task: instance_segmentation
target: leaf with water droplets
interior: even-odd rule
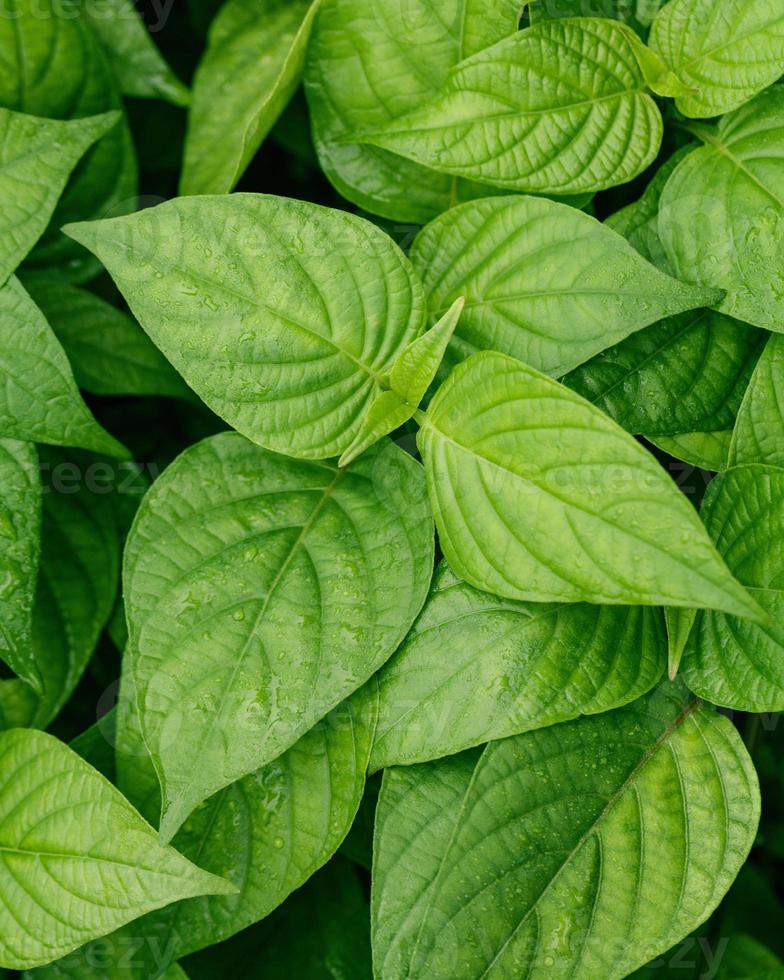
[[[660,199],[659,234],[670,264],[680,278],[727,291],[717,310],[773,332],[784,332],[784,199],[781,190],[784,179],[784,89],[776,86],[720,120],[716,126],[690,127],[706,144],[688,154],[669,177]]]
[[[372,401],[387,386],[386,377],[399,350],[423,332],[426,304],[420,282],[403,254],[383,231],[359,217],[304,202],[255,194],[234,194],[220,197],[183,198],[122,218],[69,226],[67,231],[104,261],[142,327],[190,385],[214,411],[249,438],[268,449],[303,459],[339,456],[352,442]]]
[[[601,603],[716,607],[758,619],[765,615],[723,563],[692,506],[651,455],[605,414],[564,386],[520,362],[492,351],[474,355],[456,368],[430,404],[418,436],[441,547],[454,572],[479,589],[523,601],[585,601]]]
[[[126,546],[124,584],[130,639],[131,663],[140,711],[140,724],[163,788],[162,834],[169,839],[198,804],[228,784],[273,760],[370,676],[394,651],[424,602],[432,571],[433,534],[422,468],[388,440],[372,448],[346,470],[329,464],[295,461],[263,451],[237,434],[222,434],[188,449],[155,483],[143,501]]]
[[[40,691],[41,677],[31,649],[32,615],[40,549],[41,511],[41,491],[36,450],[31,444],[3,438],[0,442],[0,656],[18,676]]]
[[[50,735],[27,729],[15,729],[0,733],[0,757],[4,778],[0,793],[0,967],[22,970],[44,964],[144,913],[182,898],[203,894],[233,894],[235,886],[196,867],[170,847],[162,846],[153,830],[114,787],[67,746]],[[110,891],[111,901],[95,901]]]
[[[624,977],[686,936],[715,909],[748,855],[759,820],[759,787],[750,757],[729,720],[689,696],[681,686],[666,685],[628,707],[490,743],[481,754],[475,750],[437,762],[386,771],[377,813],[372,904],[375,976],[380,980],[426,977],[430,980],[504,980],[511,978],[587,980]]]

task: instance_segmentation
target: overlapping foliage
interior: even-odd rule
[[[0,972],[21,971],[28,980],[250,977],[350,980],[481,980],[784,976],[784,913],[776,871],[784,855],[779,715],[784,708],[784,76],[784,9],[774,0],[196,0],[168,9],[120,0],[8,0],[0,18],[0,950]]]

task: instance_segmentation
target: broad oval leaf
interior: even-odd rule
[[[196,867],[170,847],[161,845],[154,831],[111,784],[69,748],[50,735],[31,730],[15,729],[0,734],[0,760],[4,775],[0,803],[0,966],[21,970],[44,964],[148,911],[182,898],[203,894],[232,894],[233,885]],[[104,895],[111,889],[111,902],[96,902],[96,896]]]
[[[8,439],[0,439],[0,657],[20,677],[37,689],[41,686],[40,674],[31,650],[32,616],[40,551],[41,511],[41,489],[36,450],[31,444]]]
[[[456,577],[445,563],[437,571],[428,600],[402,646],[378,674],[380,696],[378,725],[370,769],[427,761],[489,741],[623,705],[648,692],[662,677],[666,656],[666,641],[660,612],[654,609],[571,604],[520,603],[479,592]]]
[[[713,117],[737,108],[777,80],[784,71],[784,8],[770,0],[671,0],[658,13],[652,24],[648,44],[691,91],[676,98],[676,106],[685,115],[691,117]]]
[[[77,119],[123,108],[110,65],[90,24],[77,7],[54,0],[7,0],[0,24],[0,49],[8,54],[0,64],[0,106],[33,115],[56,119]],[[59,232],[64,222],[131,211],[136,207],[137,167],[129,126],[124,116],[88,153],[65,189],[46,232],[25,263],[30,270],[46,269],[48,274],[73,281],[83,281],[100,270],[98,264]]]
[[[719,121],[717,128],[700,127],[698,133],[706,144],[683,158],[667,182],[660,201],[659,234],[670,263],[678,277],[726,290],[726,296],[716,309],[752,324],[776,332],[784,332],[784,198],[781,189],[784,184],[784,88],[775,87]]]
[[[784,466],[784,337],[773,335],[768,341],[751,379],[738,413],[729,453],[730,465],[759,462]]]
[[[653,436],[730,429],[733,425],[750,378],[765,343],[764,332],[712,310],[700,309],[669,318],[633,335],[599,354],[566,376],[563,382],[600,408],[630,432]]]
[[[661,272],[641,257],[620,235],[573,207],[529,196],[485,198],[451,210],[427,226],[416,239],[410,258],[424,282],[432,317],[440,317],[460,295],[466,300],[449,353],[450,361],[461,360],[477,350],[493,349],[516,357],[549,374],[562,375],[615,342],[666,316],[717,301],[720,294],[682,283]]]
[[[112,977],[141,980],[157,977],[172,960],[224,940],[267,916],[331,857],[350,828],[362,796],[377,712],[375,680],[334,710],[275,761],[218,792],[197,809],[171,843],[181,854],[237,886],[237,894],[186,899],[154,912],[73,953],[35,976],[44,978],[89,976],[90,965],[98,962]],[[116,733],[118,785],[146,818],[155,820],[159,807],[158,781],[140,734],[128,673],[124,670]]]
[[[127,457],[127,450],[95,421],[78,391],[67,357],[41,312],[17,279],[13,276],[0,290],[0,367],[5,378],[0,395],[0,429],[4,436],[58,445],[76,446],[115,456]]]
[[[768,625],[760,626],[735,617],[712,611],[702,611],[690,632],[681,667],[684,680],[695,692],[717,704],[746,711],[763,712],[784,710],[784,474],[784,470],[776,466],[754,464],[734,467],[716,477],[710,485],[702,506],[703,519],[730,568],[769,615]]]
[[[731,722],[679,689],[667,686],[625,708],[491,743],[480,756],[474,751],[439,762],[387,771],[378,808],[372,906],[375,975],[381,980],[425,976],[434,980],[498,980],[515,977],[585,980],[621,978],[682,939],[716,907],[742,865],[754,840],[759,816],[759,789],[752,762]]]
[[[378,129],[360,134],[364,140],[455,177],[462,177],[509,190],[564,194],[596,191],[631,180],[655,159],[662,139],[662,120],[657,106],[648,93],[627,28],[615,21],[593,17],[546,21],[518,33],[461,63],[451,72],[441,90],[422,106]]]
[[[180,186],[182,195],[229,193],[234,187],[300,83],[310,31],[321,0],[227,0],[211,25],[207,49],[196,72]]]
[[[364,219],[307,203],[264,195],[236,194],[228,196],[178,199],[124,218],[69,226],[67,233],[92,250],[108,268],[143,328],[184,378],[213,410],[249,438],[268,449],[305,459],[338,456],[350,445],[372,400],[382,391],[398,350],[420,334],[424,325],[424,295],[412,267],[387,235]]]
[[[294,461],[265,452],[236,434],[221,434],[185,451],[153,486],[142,503],[126,547],[124,585],[133,671],[143,733],[163,786],[162,834],[170,838],[197,804],[225,786],[274,759],[381,666],[399,644],[424,601],[432,572],[433,532],[421,466],[388,441],[369,450],[346,471],[332,465]]]
[[[159,395],[194,400],[193,393],[136,322],[128,315],[87,290],[66,283],[37,279],[29,284],[30,295],[43,313],[66,352],[79,387],[95,395]]]
[[[155,45],[132,0],[104,0],[99,4],[84,0],[80,0],[80,8],[89,21],[107,53],[115,76],[123,94],[139,98],[162,98],[178,106],[188,105],[190,93],[174,74]],[[150,26],[153,31],[161,30],[170,11],[166,7],[154,10],[159,16],[158,22],[152,22]]]
[[[649,453],[602,412],[565,387],[520,362],[493,352],[482,352],[457,367],[432,401],[417,438],[426,466],[429,493],[444,555],[456,573],[478,588],[511,598],[534,601],[584,600],[601,603],[716,607],[759,618],[760,610],[724,565],[692,506]]]
[[[0,199],[2,203],[0,214],[0,286],[30,251],[45,230],[71,173],[87,149],[118,122],[120,114],[116,112],[69,122],[38,118],[0,108]]]
[[[380,126],[413,109],[431,97],[446,80],[449,72],[463,59],[516,32],[521,8],[520,0],[324,0],[315,23],[306,65],[305,82],[319,161],[328,178],[343,196],[370,212],[399,221],[424,223],[474,192],[471,186],[376,147],[350,142],[358,134]]]

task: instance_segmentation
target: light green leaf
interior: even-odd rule
[[[427,472],[428,487],[443,552],[455,572],[477,588],[510,598],[534,601],[585,601],[614,604],[655,604],[716,607],[758,618],[762,612],[725,567],[692,506],[649,453],[602,412],[566,388],[524,364],[494,352],[482,352],[457,367],[432,401],[417,438]]]
[[[757,462],[784,465],[784,337],[774,335],[769,339],[752,377],[738,415],[729,452],[729,465]]]
[[[765,344],[765,334],[761,331],[709,309],[700,309],[666,319],[631,336],[594,357],[564,378],[564,383],[601,409],[630,432],[652,436],[724,430],[732,427],[756,362]]]
[[[672,946],[703,921],[723,897],[751,848],[759,819],[759,789],[751,760],[729,720],[669,685],[625,708],[492,743],[478,756],[474,751],[444,761],[387,771],[378,808],[372,906],[375,976],[380,980],[419,976],[434,980],[496,980],[524,976],[533,980],[616,980]]]
[[[40,691],[41,678],[30,648],[33,604],[37,579],[40,548],[41,510],[41,492],[37,453],[31,444],[0,438],[0,656],[16,674]]]
[[[665,662],[665,638],[660,611],[638,607],[605,607],[586,604],[547,605],[515,602],[479,592],[457,578],[445,564],[437,571],[427,603],[399,651],[379,671],[380,701],[379,722],[371,760],[371,770],[439,758],[485,742],[620,706],[646,693],[661,679]]]
[[[168,840],[200,801],[277,757],[381,666],[401,641],[425,599],[433,562],[432,526],[421,467],[389,441],[372,448],[347,471],[328,464],[298,462],[267,453],[234,433],[218,435],[186,451],[155,483],[143,501],[126,546],[124,584],[133,672],[142,730],[163,787],[162,833]]]
[[[367,687],[335,709],[276,760],[217,793],[198,808],[175,837],[172,846],[201,867],[238,885],[237,895],[196,897],[155,912],[100,942],[106,960],[121,963],[131,937],[143,935],[146,939],[136,959],[140,966],[130,974],[148,980],[170,961],[221,941],[266,917],[333,855],[350,828],[363,793],[367,765],[377,717],[377,692],[374,680]],[[156,781],[143,742],[125,727],[129,715],[121,713],[118,740],[120,787],[146,816],[157,802],[149,795],[149,784]],[[82,959],[89,961],[89,947],[82,951]]]
[[[36,243],[46,228],[61,194],[72,171],[87,149],[118,122],[120,114],[116,112],[69,122],[38,118],[0,108],[0,247],[0,285],[4,283]]]
[[[173,849],[159,844],[155,833],[116,789],[64,744],[40,731],[16,729],[0,734],[0,755],[4,780],[0,797],[0,896],[0,966],[21,969],[42,965],[146,912],[182,898],[203,894],[232,894],[236,890],[228,882],[198,869]],[[112,901],[99,903],[95,896],[105,895],[109,888]]]
[[[781,586],[784,563],[784,469],[766,465],[744,465],[730,469],[713,479],[703,502],[702,516],[721,553],[734,573],[769,615],[769,621],[764,627],[713,611],[701,613],[690,633],[682,664],[682,676],[691,689],[714,703],[737,709],[756,712],[784,710],[784,590]]]
[[[392,390],[382,392],[371,405],[353,443],[342,455],[339,462],[340,467],[346,465],[385,435],[390,433],[410,419],[424,397],[438,370],[462,309],[464,301],[461,296],[430,330],[404,348],[395,361],[390,372],[389,381]]]
[[[713,472],[719,472],[727,468],[732,430],[713,432],[680,433],[676,435],[650,437],[648,441],[675,458],[702,469]]]
[[[350,142],[356,135],[379,127],[418,107],[444,85],[451,70],[466,58],[516,32],[521,8],[520,0],[323,0],[315,25],[306,63],[305,85],[313,122],[314,137],[321,167],[336,189],[345,197],[367,211],[402,222],[424,223],[466,197],[476,196],[477,188],[376,147]]]
[[[415,110],[383,127],[358,134],[362,139],[452,176],[467,178],[508,190],[563,194],[596,191],[631,180],[653,161],[661,143],[662,121],[658,108],[648,93],[627,28],[618,22],[593,17],[547,21],[516,34],[460,64],[450,74],[441,91]]]
[[[659,236],[658,223],[660,198],[667,181],[677,165],[694,148],[694,144],[689,144],[676,151],[658,170],[639,199],[606,218],[605,224],[628,240],[635,249],[658,268],[664,271],[671,271]]]
[[[0,370],[6,379],[0,393],[0,432],[9,437],[58,445],[72,445],[125,458],[128,452],[95,421],[79,394],[67,357],[44,317],[16,278],[12,277],[0,290]]]
[[[708,117],[717,116],[739,107],[778,79],[784,71],[784,11],[775,0],[671,0],[658,13],[651,27],[649,42],[652,49],[658,52],[672,70],[692,91],[676,98],[676,106],[685,115],[691,117]]]
[[[410,258],[424,282],[432,317],[438,317],[461,295],[466,300],[449,353],[450,362],[461,360],[478,350],[494,349],[526,361],[538,369],[554,375],[563,374],[620,339],[666,316],[719,300],[720,293],[695,288],[665,275],[641,257],[622,237],[588,215],[566,205],[528,196],[486,198],[454,209],[427,226],[416,239]]]
[[[320,0],[227,0],[211,25],[207,50],[196,72],[180,189],[182,195],[227,193],[233,189],[300,83],[308,40]]]
[[[411,266],[386,234],[364,219],[303,202],[261,195],[235,194],[228,196],[180,199],[120,219],[70,226],[67,233],[91,249],[107,266],[141,325],[194,390],[219,415],[253,441],[269,449],[305,459],[339,456],[352,442],[372,401],[386,385],[386,376],[399,349],[419,335],[424,327],[424,294]]]
[[[398,356],[390,371],[390,383],[392,390],[396,392],[412,406],[418,407],[435,377],[449,343],[453,335],[465,303],[463,296],[457,298],[438,321],[424,334],[405,348]]]
[[[784,331],[784,200],[780,191],[784,177],[784,88],[773,88],[738,110],[722,118],[716,128],[700,127],[698,134],[706,144],[685,157],[670,176],[660,202],[659,234],[669,260],[678,277],[727,290],[717,310],[771,331]]]
[[[81,8],[107,53],[115,76],[122,92],[127,95],[139,98],[162,98],[178,106],[188,105],[190,93],[174,74],[158,50],[131,0],[104,0],[100,3],[81,0]]]
[[[122,109],[122,101],[107,59],[89,23],[72,5],[54,0],[7,0],[0,23],[0,50],[6,54],[0,64],[0,106],[33,115],[55,119],[76,119]],[[124,116],[88,153],[69,182],[54,213],[49,228],[24,264],[28,270],[47,270],[47,274],[72,281],[82,281],[99,271],[98,264],[59,232],[65,222],[125,212],[136,208],[137,168],[130,131]]]
[[[67,354],[79,387],[94,394],[103,395],[160,395],[194,400],[192,392],[135,321],[125,313],[84,289],[55,281],[37,280],[30,284],[30,295],[42,311]]]
[[[667,607],[664,611],[668,637],[668,675],[670,680],[675,680],[679,670],[684,650],[692,627],[697,617],[698,611],[694,609],[688,609]]]
[[[411,418],[417,407],[408,403],[395,391],[383,391],[372,403],[353,442],[341,455],[339,465],[343,468],[386,435],[391,433]]]
[[[212,948],[188,960],[189,975],[195,980],[213,980],[217,976],[229,974],[248,980],[368,980],[372,975],[368,905],[363,888],[354,868],[349,862],[336,858],[290,898],[281,908],[255,927],[227,943]]]

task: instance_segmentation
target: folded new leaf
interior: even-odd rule
[[[389,377],[390,390],[382,393],[372,404],[353,443],[341,456],[340,465],[345,466],[374,443],[413,417],[427,390],[435,377],[455,328],[464,302],[461,296],[431,329],[410,344],[400,353],[392,367]]]
[[[0,287],[33,247],[45,230],[72,171],[87,149],[119,121],[120,112],[112,112],[71,121],[60,121],[35,117],[0,108],[0,245]]]
[[[784,391],[784,336],[774,335],[769,338],[754,371],[738,413],[729,450],[729,465],[757,462],[784,465],[784,401],[781,396]]]
[[[492,349],[515,357],[550,375],[561,375],[634,332],[667,316],[718,302],[722,298],[718,290],[690,285],[664,274],[639,255],[623,237],[590,216],[564,204],[528,196],[509,196],[472,201],[445,213],[423,229],[412,247],[411,259],[424,284],[432,317],[438,317],[461,295],[466,302],[447,356],[452,363],[478,350]]]
[[[178,899],[205,894],[233,894],[235,886],[198,868],[172,848],[162,845],[153,830],[114,787],[67,746],[46,733],[25,729],[13,729],[0,734],[0,767],[3,773],[0,806],[0,967],[23,970],[44,964],[141,915]],[[96,896],[107,896],[107,888],[112,901],[96,901]]]
[[[426,466],[428,487],[442,549],[454,571],[476,587],[498,595],[530,601],[585,601],[614,604],[656,604],[718,608],[742,616],[765,618],[760,608],[728,571],[691,504],[647,451],[598,409],[557,382],[514,359],[492,352],[481,352],[457,367],[435,396],[423,418],[417,440]]]
[[[433,529],[421,465],[387,441],[368,451],[348,469],[272,455],[233,433],[215,436],[185,451],[158,480],[143,500],[125,550],[124,584],[132,666],[140,713],[140,725],[161,782],[163,794],[161,833],[168,840],[200,801],[277,757],[380,667],[400,643],[425,600],[433,565]]]
[[[616,21],[590,17],[547,21],[517,33],[459,64],[449,75],[441,90],[412,112],[377,129],[356,134],[353,139],[376,145],[447,174],[511,190],[561,194],[595,191],[629,181],[654,160],[662,139],[662,117],[650,94],[627,28]]]
[[[301,459],[339,456],[353,442],[370,404],[382,390],[398,352],[421,333],[425,324],[425,300],[420,282],[404,255],[381,229],[356,216],[299,201],[254,194],[237,194],[218,197],[181,198],[124,218],[68,226],[65,231],[99,256],[119,286],[140,324],[177,370],[211,408],[254,443]]]
[[[571,980],[624,977],[680,941],[703,921],[718,904],[746,858],[755,837],[759,816],[759,788],[751,759],[729,720],[668,684],[625,708],[491,743],[480,755],[475,749],[443,761],[386,771],[377,813],[372,908],[375,976],[382,980],[427,977],[431,980],[458,980],[567,977]]]

